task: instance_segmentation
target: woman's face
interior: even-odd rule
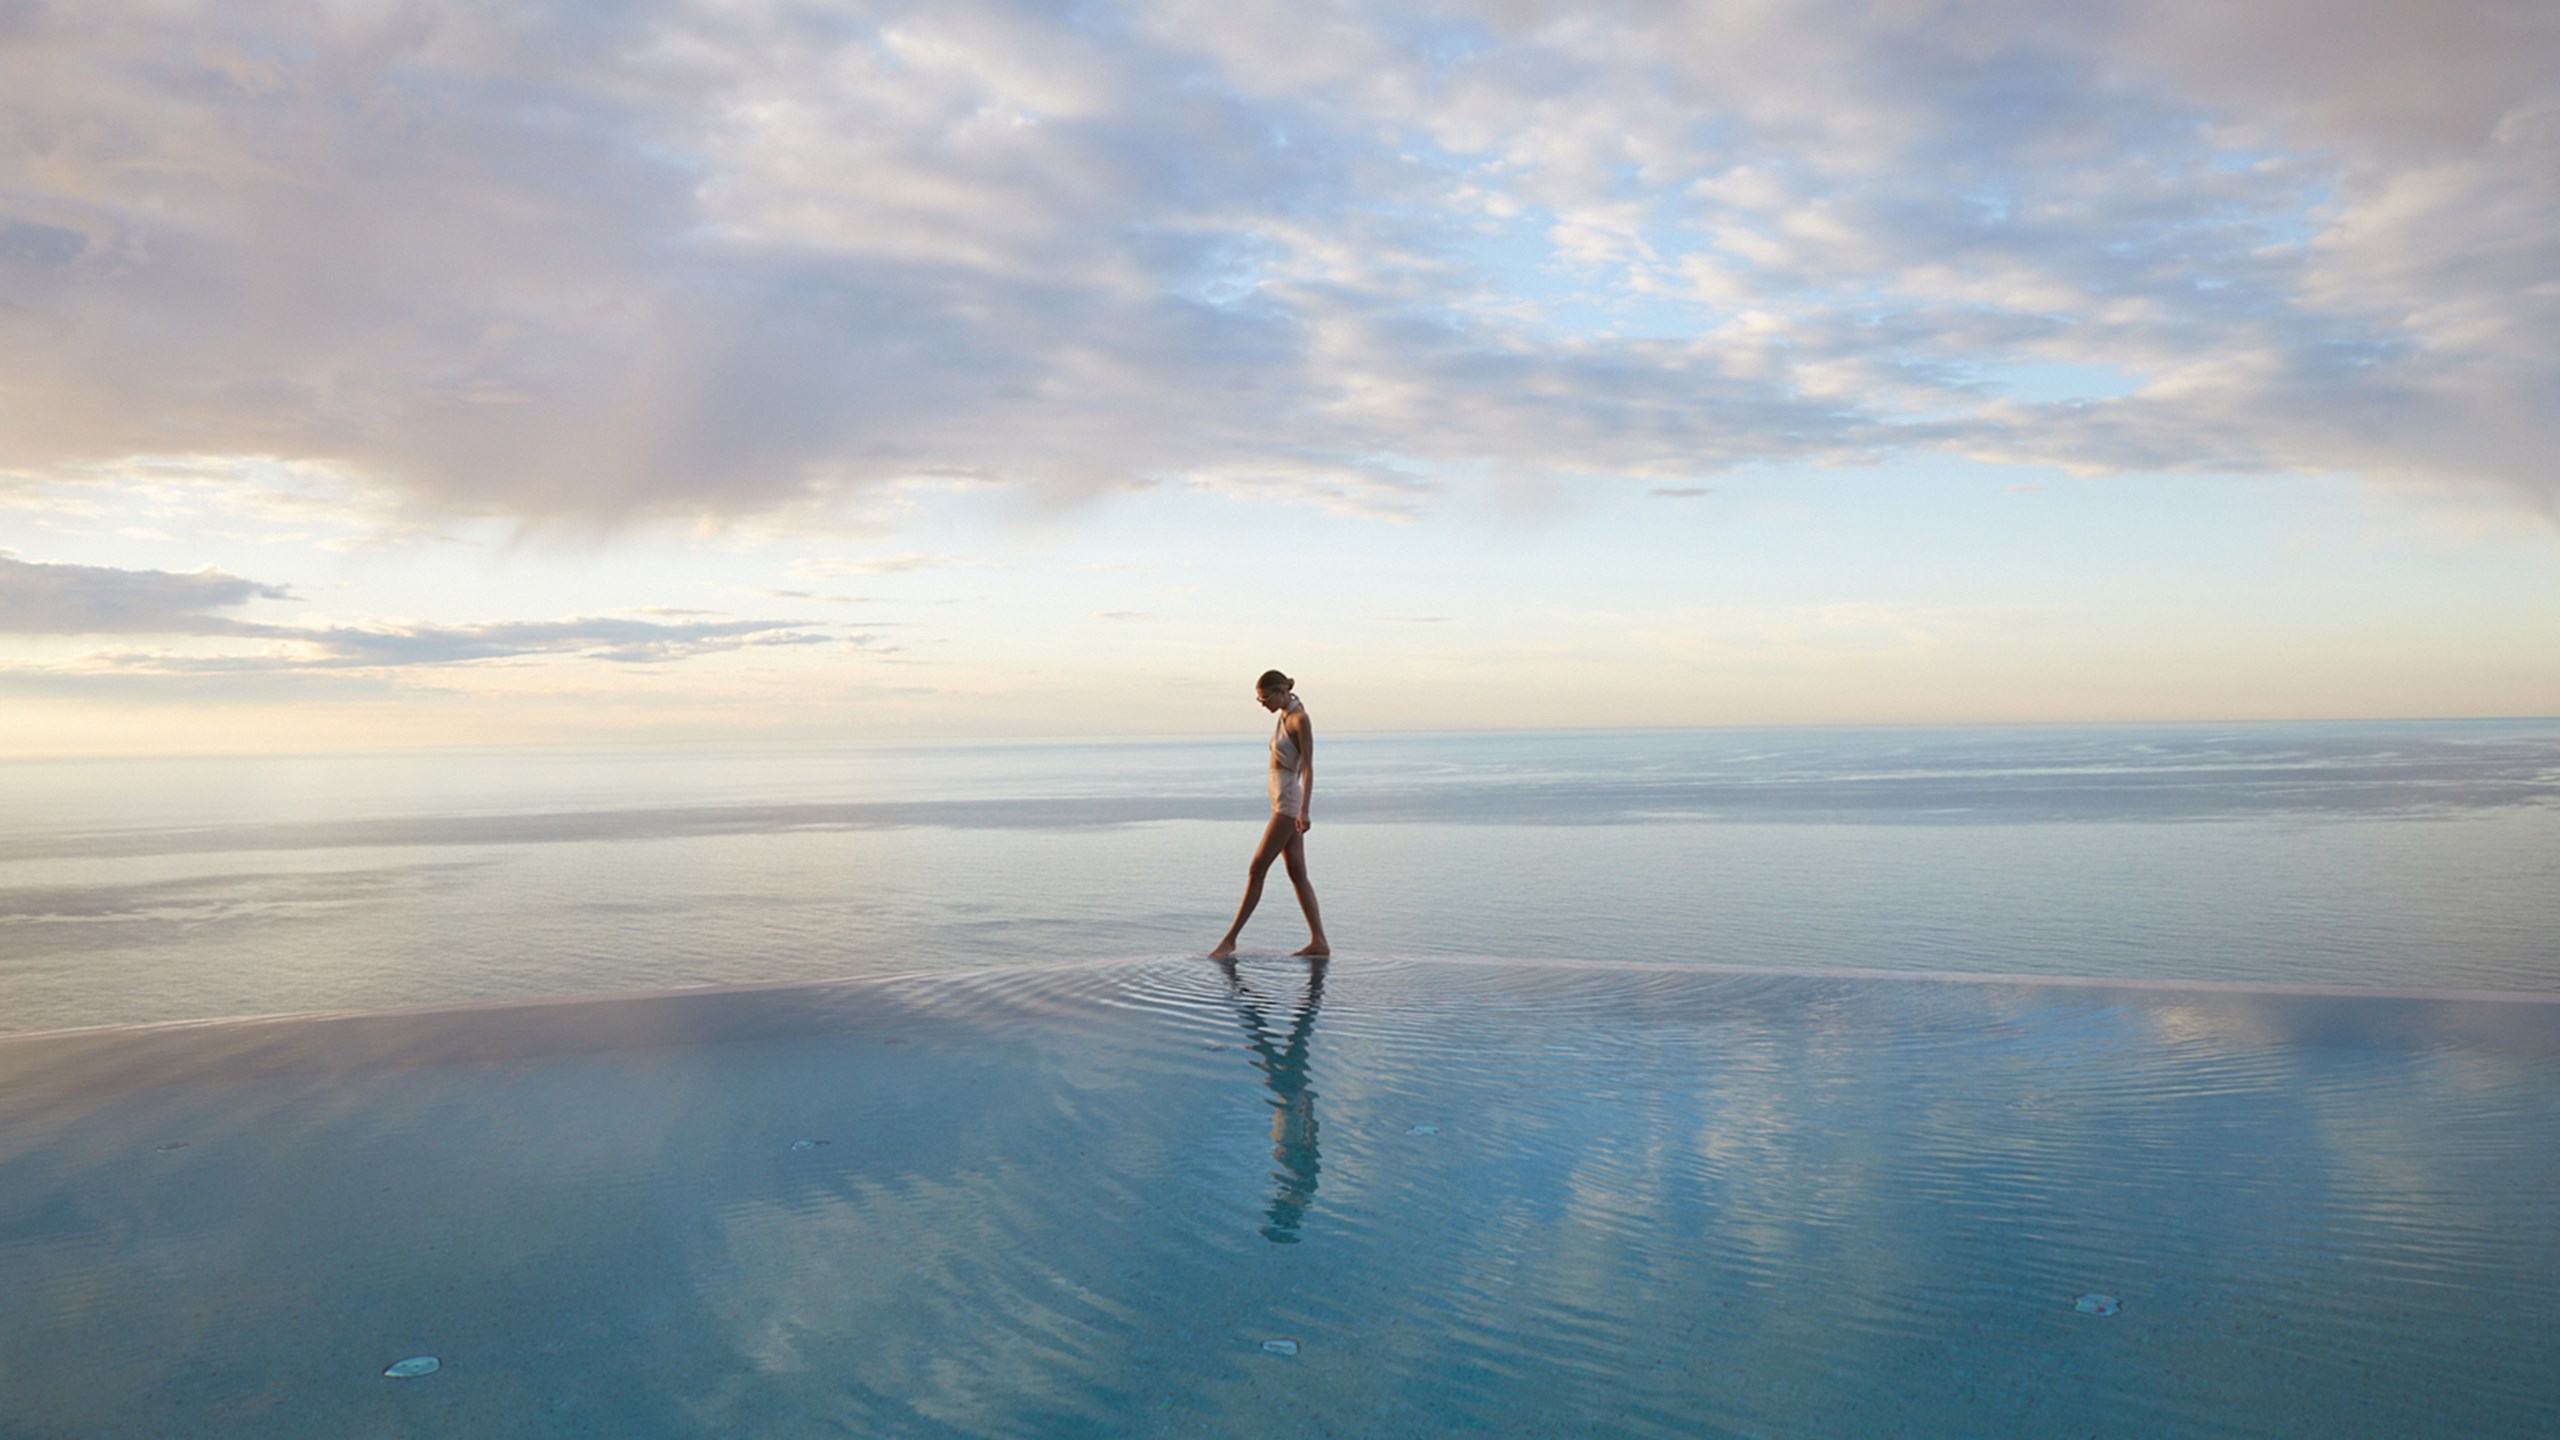
[[[1268,711],[1278,712],[1286,704],[1286,691],[1257,688],[1256,697],[1259,704]]]

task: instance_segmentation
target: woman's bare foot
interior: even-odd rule
[[[1330,954],[1329,944],[1322,941],[1311,941],[1309,944],[1292,953],[1295,957],[1329,958]]]
[[[1235,941],[1227,940],[1221,942],[1209,952],[1207,957],[1215,960],[1232,959],[1235,954]]]

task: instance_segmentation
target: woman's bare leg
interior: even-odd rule
[[[1234,954],[1237,937],[1261,899],[1268,868],[1288,850],[1299,834],[1295,817],[1274,813],[1249,865],[1248,883],[1235,919],[1216,947],[1210,952],[1211,958],[1227,958]],[[1293,876],[1300,862],[1292,862]]]
[[[1311,942],[1293,954],[1310,957],[1329,957],[1330,951],[1305,859],[1303,834],[1292,819],[1289,825],[1284,855],[1287,872],[1311,934]]]

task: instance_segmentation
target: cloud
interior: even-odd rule
[[[780,621],[740,621],[669,624],[607,618],[576,618],[557,621],[517,621],[461,626],[423,624],[319,627],[237,626],[222,633],[264,638],[274,642],[261,653],[204,655],[125,650],[88,657],[84,665],[128,674],[249,673],[421,667],[556,656],[629,664],[663,663],[747,648],[839,644],[871,645],[872,636],[845,637],[788,628]]]
[[[210,569],[188,573],[26,562],[0,552],[0,632],[24,635],[152,635],[263,640],[270,644],[259,654],[182,654],[124,649],[90,657],[84,664],[109,670],[163,673],[345,669],[438,665],[550,655],[629,663],[656,663],[751,647],[845,644],[876,647],[874,635],[841,636],[806,628],[807,621],[685,618],[677,623],[611,617],[453,625],[414,623],[303,626],[257,623],[214,614],[259,599],[292,599],[291,591]],[[660,610],[665,615],[700,616],[710,612]]]
[[[946,554],[906,553],[868,557],[825,557],[805,560],[792,565],[792,573],[822,578],[838,578],[848,576],[873,576],[965,565],[971,563],[964,557]],[[854,604],[866,597],[842,596],[819,596],[813,597]]]
[[[828,594],[803,590],[756,587],[749,592],[766,598],[800,600],[842,604],[870,603],[873,597],[844,594]]]
[[[220,663],[277,668],[328,668],[430,665],[547,655],[571,655],[623,663],[663,662],[748,647],[836,644],[836,637],[787,628],[790,623],[764,620],[696,621],[672,624],[613,618],[577,618],[555,621],[514,621],[465,626],[429,625],[279,629],[269,633],[291,642],[292,649],[280,654]]]
[[[800,513],[920,476],[1004,483],[1051,502],[1172,480],[1374,514],[1407,514],[1473,477],[1608,473],[1676,488],[1755,462],[1851,463],[1917,449],[2094,469],[2341,469],[2425,484],[2486,485],[2550,506],[2560,422],[2548,360],[2560,343],[2560,10],[2497,0],[2037,3],[1308,6],[1269,0],[1032,7],[982,0],[812,9],[783,0],[337,8],[178,0],[147,8],[19,3],[0,15],[0,470],[44,475],[139,454],[260,455],[337,468],[431,508],[539,520]],[[2101,367],[2128,380],[2118,393],[2040,402],[2000,377],[2037,366]]]
[[[257,599],[292,599],[289,591],[208,568],[190,573],[29,562],[0,551],[0,633],[70,635],[154,633],[227,633],[239,624],[210,613],[236,608]]]

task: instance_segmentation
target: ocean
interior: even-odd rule
[[[1592,959],[1720,966],[2530,991],[2560,990],[2560,721],[2077,728],[1843,729],[1325,736],[1308,855],[1338,955]],[[18,761],[0,772],[0,1032],[1200,953],[1225,926],[1264,813],[1261,732],[1210,741],[860,748],[525,751],[270,759]],[[1244,939],[1248,951],[1287,951],[1305,938],[1285,883],[1276,883]]]
[[[2552,1435],[2560,1381],[2560,723],[2503,723],[1326,737],[1309,851],[1337,955],[1311,964],[1287,889],[1275,885],[1234,964],[1208,962],[1261,821],[1261,740],[13,765],[0,857],[1,1435],[798,1437],[1555,1437]]]

